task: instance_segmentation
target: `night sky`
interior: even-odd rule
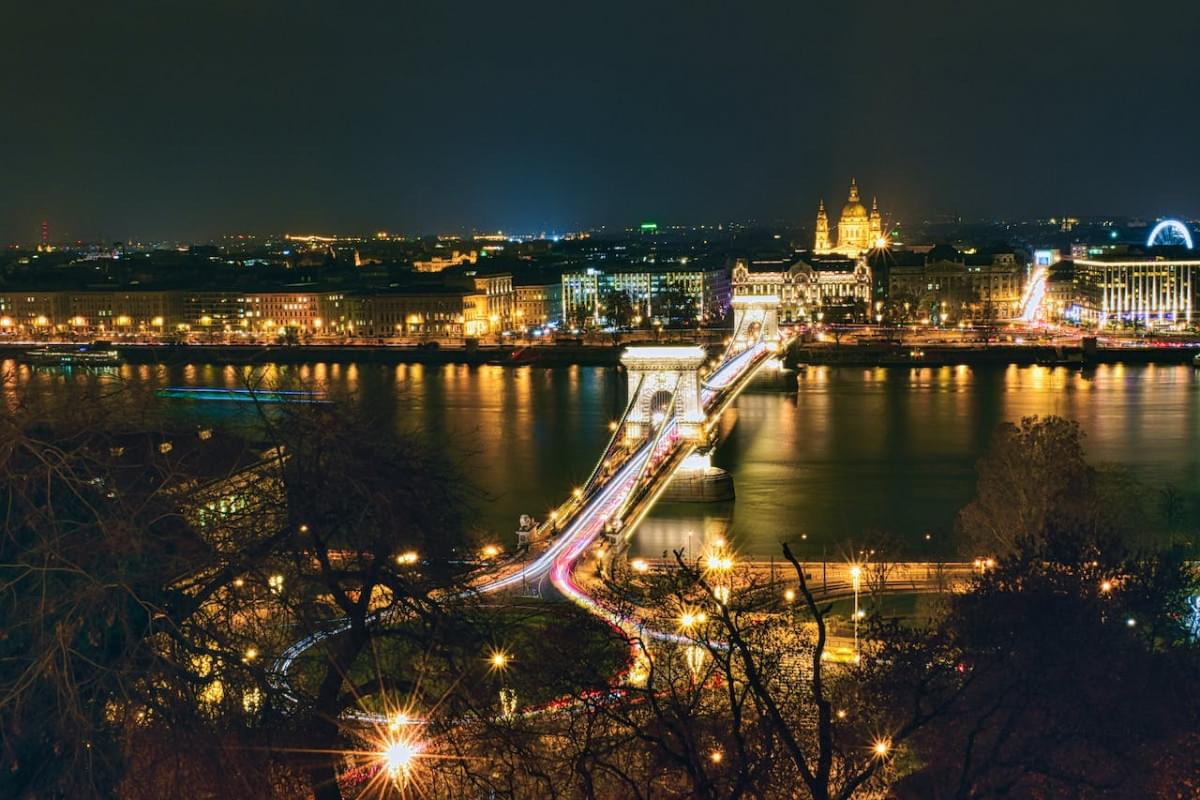
[[[839,208],[851,175],[895,217],[914,220],[945,213],[1010,217],[1061,214],[1200,215],[1200,59],[1197,55],[1200,9],[1195,0],[1055,2],[754,2],[331,2],[248,0],[59,3],[10,0],[0,12],[0,239],[32,241],[44,217],[56,238],[208,238],[232,232],[505,230],[546,231],[639,222],[811,219],[819,196]]]

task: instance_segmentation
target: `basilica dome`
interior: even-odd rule
[[[869,212],[861,201],[856,181],[852,178],[848,196],[837,224],[837,236],[836,243],[832,240],[830,227],[823,201],[819,206],[814,239],[814,252],[820,254],[835,253],[855,257],[873,248],[880,247],[885,238],[883,234],[882,216],[875,202]]]
[[[861,221],[866,222],[868,219],[868,212],[864,205],[860,201],[858,190],[855,180],[852,179],[847,203],[843,207],[840,218],[840,220],[847,221]]]

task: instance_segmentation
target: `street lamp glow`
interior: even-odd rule
[[[418,559],[418,554],[414,551],[406,551],[396,557],[397,563],[403,565],[408,565],[415,564]]]
[[[414,761],[420,752],[420,746],[418,742],[401,737],[386,741],[383,748],[378,754],[390,779],[397,782],[406,780],[411,772]]]
[[[631,566],[636,572],[643,573],[647,572],[649,569],[649,563],[644,559],[638,558],[631,561]]]
[[[882,758],[886,757],[889,753],[891,749],[891,742],[887,739],[879,739],[874,742],[873,747],[873,751],[877,757]]]
[[[795,600],[795,591],[790,588],[785,590],[783,595],[786,602],[790,603]]]
[[[856,665],[859,661],[859,635],[858,624],[861,617],[859,605],[860,581],[862,570],[859,565],[855,564],[850,567],[849,573],[852,579],[854,598],[854,657]]]
[[[718,749],[714,749],[709,756],[710,761],[714,764],[719,764],[723,759],[723,755],[722,751]]]
[[[484,547],[482,551],[484,557],[489,559],[494,558],[499,555],[500,551],[499,547],[493,544],[489,544]]]
[[[510,658],[504,651],[497,650],[492,652],[489,660],[492,668],[498,670],[504,670],[508,665]]]

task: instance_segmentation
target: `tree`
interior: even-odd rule
[[[605,294],[603,304],[606,319],[613,327],[620,329],[629,327],[634,315],[634,307],[629,294],[625,290],[612,289]]]
[[[914,750],[926,767],[907,781],[912,791],[898,790],[899,797],[1149,797],[1157,778],[1155,763],[1184,742],[1200,720],[1200,695],[1196,688],[1200,659],[1187,625],[1187,598],[1197,590],[1197,572],[1175,553],[1135,556],[1102,549],[1086,535],[1061,535],[1047,540],[1023,539],[1015,551],[979,576],[970,592],[952,597],[946,615],[936,625],[936,636],[956,657],[964,678],[962,692],[947,714],[941,715],[915,737]]]
[[[977,464],[978,478],[975,498],[959,514],[956,527],[971,549],[963,555],[1000,554],[1011,552],[1018,540],[1025,536],[1044,537],[1055,515],[1078,516],[1095,494],[1095,473],[1086,463],[1078,424],[1058,417],[1026,417],[1017,425],[1006,422],[997,428],[990,448]]]
[[[676,567],[650,579],[639,590],[620,582],[602,593],[607,607],[620,617],[643,619],[646,628],[680,635],[675,639],[636,633],[642,625],[626,626],[634,657],[620,691],[577,695],[562,717],[516,720],[497,746],[513,754],[478,767],[494,771],[498,760],[510,765],[499,772],[538,796],[641,797],[779,797],[848,798],[883,789],[891,779],[906,742],[941,710],[931,699],[949,700],[932,689],[958,679],[951,660],[936,660],[912,694],[883,706],[862,691],[866,675],[877,676],[870,686],[887,692],[886,671],[867,651],[860,666],[829,661],[829,607],[821,604],[809,588],[806,572],[785,548],[791,575],[784,584],[709,569],[676,553]],[[795,589],[799,607],[782,600],[782,585]]]
[[[227,622],[248,606],[229,592],[236,577],[279,541],[270,533],[229,549],[199,526],[186,501],[193,488],[252,463],[256,455],[239,441],[182,431],[169,434],[113,431],[110,406],[99,401],[75,397],[48,412],[32,407],[5,415],[0,440],[4,517],[0,538],[0,628],[4,654],[0,667],[0,791],[5,796],[111,796],[132,766],[145,764],[146,755],[132,748],[152,729],[170,736],[178,759],[230,749],[252,732],[254,723],[241,712],[237,725],[228,725],[230,709],[265,691],[231,629],[217,624],[219,598],[232,597],[220,610]],[[256,759],[231,757],[224,771],[206,780],[214,791],[240,792],[257,781]]]
[[[263,450],[206,430],[151,433],[115,431],[111,403],[76,400],[47,415],[29,411],[6,415],[0,437],[5,513],[0,546],[0,640],[5,644],[0,666],[0,794],[7,796],[110,796],[151,797],[201,791],[222,795],[294,796],[303,777],[316,797],[341,797],[342,754],[355,747],[360,732],[342,712],[361,703],[383,703],[421,679],[418,674],[359,677],[358,657],[385,638],[407,636],[432,649],[439,623],[468,602],[458,588],[474,566],[463,522],[464,489],[445,453],[433,451],[415,436],[392,436],[340,409],[311,405],[263,417],[268,444]],[[276,659],[288,645],[314,636],[298,665],[305,674],[276,672]]]
[[[660,316],[669,324],[676,324],[682,327],[691,327],[696,321],[699,311],[695,297],[681,286],[675,285],[669,285],[656,296],[656,315]]]
[[[310,669],[314,679],[308,688],[291,686],[298,696],[297,721],[307,732],[307,747],[334,755],[312,760],[306,769],[316,798],[340,799],[337,754],[350,748],[341,712],[367,702],[371,708],[387,707],[391,698],[412,696],[417,677],[371,674],[365,681],[355,681],[355,663],[381,639],[407,636],[423,650],[432,646],[436,629],[450,617],[461,585],[475,562],[465,533],[463,486],[445,454],[435,452],[414,436],[382,436],[377,427],[338,410],[305,406],[288,415],[286,423],[275,427],[279,440],[277,464],[290,536],[281,554],[286,554],[284,602],[295,621],[295,636],[324,632],[332,615],[340,619],[338,635],[322,638],[298,670]]]

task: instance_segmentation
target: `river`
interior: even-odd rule
[[[1200,375],[1190,367],[1115,364],[1084,371],[1041,367],[990,367],[898,368],[812,367],[800,373],[762,372],[720,421],[720,443],[712,461],[733,475],[737,501],[719,504],[660,504],[644,521],[635,538],[635,551],[654,555],[717,535],[727,536],[741,552],[758,555],[778,554],[778,541],[791,539],[807,557],[844,557],[852,548],[889,540],[908,558],[951,554],[954,515],[973,495],[975,462],[985,450],[997,424],[1035,414],[1056,414],[1079,421],[1090,461],[1123,463],[1149,486],[1171,484],[1188,491],[1200,490]],[[483,493],[476,504],[479,527],[510,537],[522,512],[540,518],[586,477],[608,437],[608,423],[622,412],[626,389],[623,375],[610,368],[320,364],[268,367],[268,380],[321,385],[339,402],[359,404],[383,425],[416,430],[459,460],[464,476]],[[51,394],[67,382],[117,387],[142,400],[166,386],[241,386],[243,368],[217,365],[159,366],[127,365],[105,375],[31,369],[9,361],[2,363],[8,404],[33,394]],[[192,425],[239,425],[247,415],[245,405],[162,400],[167,416]]]

